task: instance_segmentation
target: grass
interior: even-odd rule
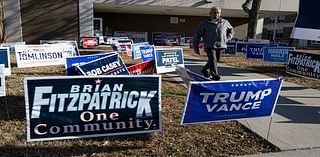
[[[24,77],[55,76],[65,75],[64,66],[54,66],[31,68],[17,68],[14,55],[11,57],[12,67],[12,75],[6,78],[6,88],[7,96],[0,98],[0,156],[83,156],[183,156],[232,156],[262,153],[279,151],[278,149],[240,124],[236,121],[232,121],[204,124],[181,126],[180,122],[184,106],[185,98],[187,93],[186,88],[174,82],[172,78],[166,75],[162,76],[162,118],[163,132],[145,135],[122,136],[95,138],[83,139],[48,141],[40,142],[26,142],[25,109],[23,82]],[[284,76],[285,80],[303,85],[309,87],[320,89],[319,81],[313,80],[309,80],[285,74],[285,67],[278,65],[265,64],[259,60],[255,60],[248,62],[245,58],[229,56],[224,56],[221,61],[223,63],[272,76]],[[127,55],[121,54],[123,59],[128,66],[142,61],[139,60],[133,61]],[[184,49],[185,54],[193,55],[191,49]],[[205,60],[207,58],[202,54],[201,59]],[[82,51],[81,54],[94,53]]]

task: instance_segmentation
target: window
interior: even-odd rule
[[[319,45],[320,43],[320,41],[311,40],[311,44],[314,45]]]
[[[101,36],[102,34],[102,18],[94,18],[93,24],[94,30],[94,32],[95,36]]]
[[[275,39],[276,40],[281,40],[283,37],[283,30],[276,30]]]
[[[269,23],[271,24],[275,22],[275,18],[277,17],[270,17],[270,19]]]
[[[275,17],[270,17],[270,21],[269,22],[270,24],[277,23],[284,23],[285,21],[285,16],[273,16]]]
[[[284,23],[285,21],[285,16],[278,16],[277,18],[279,19],[277,19],[278,21],[276,22],[280,23]]]
[[[273,31],[272,30],[268,30],[267,33],[267,39],[272,40],[273,40]]]

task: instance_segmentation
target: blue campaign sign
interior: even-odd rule
[[[144,133],[150,133],[162,131],[161,104],[161,76],[137,76],[123,75],[121,76],[94,76],[90,77],[76,76],[33,77],[25,78],[24,83],[24,89],[26,90],[25,99],[27,141],[37,141],[100,137]]]
[[[239,56],[245,56],[246,50],[246,48],[248,44],[248,42],[237,42],[236,45],[236,55]]]
[[[115,54],[114,52],[110,52],[110,53],[99,54],[87,55],[78,56],[68,57],[66,59],[65,69],[67,70],[67,74],[70,75],[81,75],[81,72],[75,67],[78,65],[86,64],[88,62],[104,57],[110,55]]]
[[[288,62],[286,68],[286,72],[293,75],[300,76],[313,79],[320,80],[320,55],[319,55],[315,53],[311,53],[295,51],[289,51],[288,56]]]
[[[142,61],[144,62],[152,60],[155,60],[155,50],[153,45],[143,45],[139,46],[139,47],[141,54]]]
[[[11,71],[10,56],[10,52],[9,47],[0,47],[0,64],[4,64],[4,73],[6,76],[11,75]]]
[[[310,40],[314,40],[318,41],[319,39],[320,24],[319,15],[317,14],[316,13],[319,8],[320,2],[319,0],[307,0],[309,1],[299,0],[299,5],[298,16],[295,22],[294,28],[292,29],[291,38],[300,39]]]
[[[236,42],[227,42],[227,49],[225,51],[226,54],[230,54],[235,55],[236,53]]]
[[[189,69],[179,66],[177,66],[176,69],[177,74],[181,77],[184,82],[188,85],[190,81],[211,81],[211,80],[200,75],[189,70]]]
[[[272,47],[278,47],[279,45],[280,44],[273,43],[272,44],[268,44],[265,46]]]
[[[235,81],[203,82],[191,82],[189,88],[184,111],[181,123],[183,124],[204,123],[219,121],[233,120],[247,118],[271,116],[273,114],[280,91],[283,80],[283,78],[277,78],[275,79],[269,79],[249,80]]]
[[[88,63],[76,66],[81,72],[83,75],[88,76],[107,75],[129,75],[129,73],[126,66],[123,62],[122,58],[117,54],[113,54],[88,62]]]
[[[147,42],[142,42],[140,43],[136,43],[132,44],[132,60],[139,59],[141,58],[141,54],[139,46],[140,48],[141,44],[142,46],[146,46],[150,44]]]
[[[9,49],[4,47],[2,48],[0,48],[0,64],[4,64],[6,69],[7,67],[8,69],[10,62]]]
[[[265,44],[248,44],[246,50],[246,58],[253,58],[262,59],[263,57],[263,47],[267,45]]]
[[[172,64],[177,65],[183,64],[184,62],[183,57],[183,53],[181,48],[176,48],[178,49],[158,49],[156,50],[157,66],[171,66]]]
[[[160,49],[156,49],[155,56],[156,54],[156,70],[158,74],[161,73],[171,72],[175,71],[177,66],[185,67],[184,66],[183,52],[182,48],[164,48]]]
[[[211,81],[211,80],[198,74],[193,72],[189,70],[187,70],[187,73],[189,77],[195,81]]]
[[[294,51],[295,49],[295,47],[264,47],[263,52],[263,61],[276,63],[287,64],[288,60],[288,51]]]

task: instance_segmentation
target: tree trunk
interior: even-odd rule
[[[5,42],[6,37],[5,33],[4,20],[4,0],[0,0],[0,42],[3,43]]]
[[[247,38],[250,38],[255,39],[256,37],[256,31],[258,19],[259,11],[262,0],[246,0],[244,4],[242,6],[243,10],[249,15],[248,28]],[[250,10],[248,6],[249,6],[252,1],[251,9]]]

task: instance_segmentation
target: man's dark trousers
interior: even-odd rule
[[[206,72],[209,68],[210,69],[210,73],[212,76],[213,77],[219,77],[217,62],[218,61],[217,59],[218,57],[220,61],[220,57],[221,53],[223,53],[225,49],[206,48],[205,51],[207,54],[208,60],[204,67],[203,66],[202,73],[208,73]],[[220,56],[217,56],[218,55]]]

